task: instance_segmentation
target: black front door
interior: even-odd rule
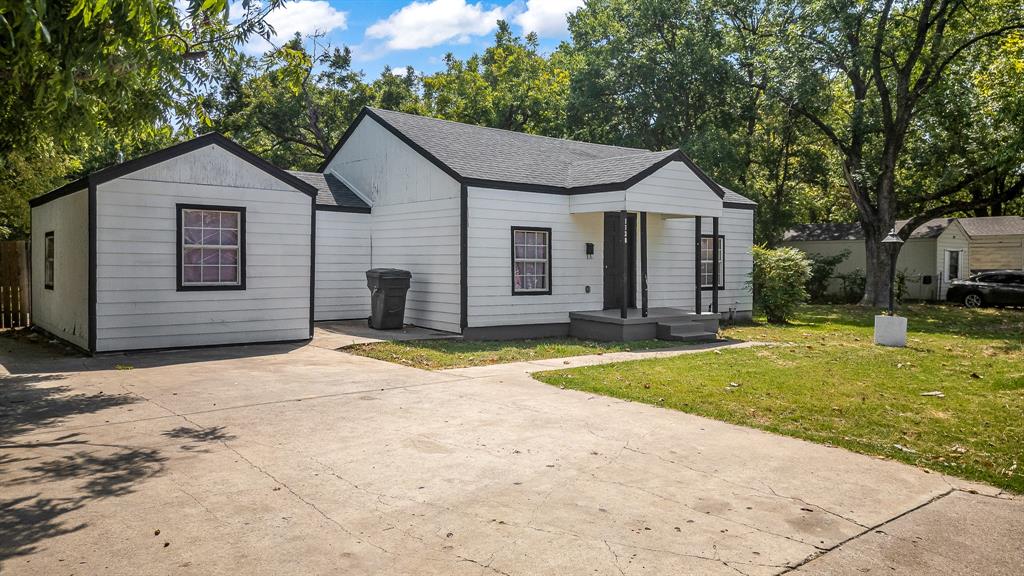
[[[629,285],[627,306],[636,308],[636,214],[626,214],[625,230],[620,212],[606,212],[604,219],[604,309],[620,309],[623,301],[623,252],[628,257],[625,259],[628,270],[628,280]]]

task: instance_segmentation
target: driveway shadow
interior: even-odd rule
[[[286,354],[309,344],[304,342],[273,344],[258,344],[187,349],[177,349],[101,354],[91,357],[74,348],[27,329],[0,330],[0,374],[4,369],[11,374],[49,374],[130,368],[146,368],[214,361]]]
[[[87,523],[67,523],[64,517],[85,507],[91,502],[102,499],[122,496],[132,493],[136,484],[162,473],[166,460],[157,449],[102,446],[92,445],[80,434],[70,434],[50,442],[31,444],[4,444],[1,448],[8,451],[22,450],[29,453],[41,447],[76,446],[75,452],[58,457],[39,461],[21,468],[21,474],[2,482],[7,490],[29,485],[34,489],[32,494],[0,499],[0,533],[5,535],[0,540],[0,562],[37,552],[42,541],[76,532],[87,527]],[[0,456],[0,464],[10,464],[39,460],[33,457],[13,458],[6,454]],[[69,481],[75,482],[71,488],[47,486],[48,484]],[[46,488],[48,492],[65,495],[57,496],[45,495],[39,488]],[[6,476],[12,475],[4,470],[0,470]]]
[[[41,428],[51,427],[72,416],[94,413],[112,408],[131,404],[141,401],[140,397],[126,393],[117,394],[95,393],[74,393],[71,387],[53,384],[66,378],[58,374],[33,374],[29,375],[12,375],[0,377],[0,444],[13,437]]]

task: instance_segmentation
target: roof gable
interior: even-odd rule
[[[219,133],[211,132],[206,134],[125,162],[97,170],[84,177],[30,200],[30,206],[35,207],[74,192],[112,180],[178,157],[210,145],[215,145],[295,189],[311,197],[316,197],[317,193],[316,187],[275,166]]]
[[[516,190],[572,194],[626,189],[670,161],[681,160],[722,199],[724,191],[679,151],[652,152],[648,150],[588,143],[509,131],[372,108],[364,108],[319,169],[324,170],[354,132],[356,126],[368,117],[382,126],[454,179],[463,184],[482,187],[498,187]]]

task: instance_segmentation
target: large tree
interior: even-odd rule
[[[270,34],[263,17],[283,0],[264,2],[243,0],[236,5],[236,18],[228,20],[228,0],[129,0],[109,1],[74,0],[62,2],[0,2],[0,202],[0,225],[7,233],[22,234],[27,230],[27,198],[60,183],[65,175],[88,167],[88,159],[112,142],[120,142],[127,151],[157,137],[168,119],[188,116],[198,109],[197,86],[209,80],[209,63],[231,51],[232,46],[253,34]]]
[[[323,44],[319,34],[306,38],[296,36],[259,58],[241,55],[222,64],[220,74],[221,80],[214,91],[204,99],[204,108],[209,117],[210,126],[236,140],[273,163],[284,168],[312,170],[316,168],[329,153],[345,129],[363,106],[372,103],[372,90],[364,81],[362,73],[351,68],[351,53],[348,48],[336,48]]]
[[[1016,30],[1024,29],[1024,7],[1016,0],[801,0],[792,4],[793,21],[778,38],[779,65],[770,89],[797,114],[809,120],[841,157],[842,174],[865,235],[867,285],[862,303],[877,305],[885,304],[890,286],[889,271],[901,245],[881,243],[900,216],[911,220],[899,232],[903,239],[928,218],[960,211],[972,211],[1003,200],[999,194],[980,197],[963,196],[962,192],[991,175],[995,168],[989,159],[978,157],[935,180],[935,187],[922,187],[907,179],[908,152],[915,142],[927,137],[920,124],[930,98],[954,79],[975,73],[982,53],[994,49]],[[938,158],[929,168],[941,172],[945,167]],[[969,114],[965,122],[979,122],[977,115]],[[992,150],[993,159],[1004,155]]]
[[[506,22],[499,21],[494,43],[481,54],[461,61],[449,53],[445,59],[446,69],[423,78],[425,112],[432,116],[479,125],[553,136],[563,136],[566,131],[565,115],[571,64],[561,50],[548,57],[540,53],[536,34],[529,34],[524,38],[515,36]]]

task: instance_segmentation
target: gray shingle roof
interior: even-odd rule
[[[758,203],[728,188],[722,187],[725,193],[722,201],[726,203],[741,204],[756,206]]]
[[[970,236],[975,237],[1009,235],[1024,235],[1024,217],[1018,216],[996,216],[990,217],[962,218],[958,219],[961,224]]]
[[[676,150],[656,152],[641,149],[581,142],[484,127],[368,107],[366,112],[441,164],[461,180],[515,184],[519,190],[537,187],[560,189],[570,191],[586,187],[613,187],[625,184],[672,159],[681,159],[714,190],[719,187]]]
[[[1014,235],[1024,235],[1024,217],[1016,216],[1000,216],[996,217],[948,218],[939,218],[931,220],[922,225],[911,234],[911,238],[931,238],[939,236],[949,225],[954,220],[958,221],[963,227],[967,234],[973,238],[989,236]],[[783,241],[844,240],[860,240],[864,238],[860,225],[856,223],[822,223],[818,224],[799,224],[784,233]],[[896,224],[897,230],[906,224],[907,220],[898,220]]]
[[[318,206],[324,206],[351,209],[355,211],[369,211],[370,207],[339,179],[332,174],[328,173],[293,171],[287,171],[291,174],[303,181],[316,187],[317,191],[316,202]]]
[[[782,241],[809,241],[832,240],[862,240],[864,237],[862,229],[859,223],[821,223],[817,224],[800,224],[785,232]],[[938,236],[952,223],[953,218],[939,218],[928,221],[920,226],[911,234],[910,238],[933,238]],[[897,220],[895,226],[900,230],[909,220]],[[959,219],[962,224],[964,219]]]

